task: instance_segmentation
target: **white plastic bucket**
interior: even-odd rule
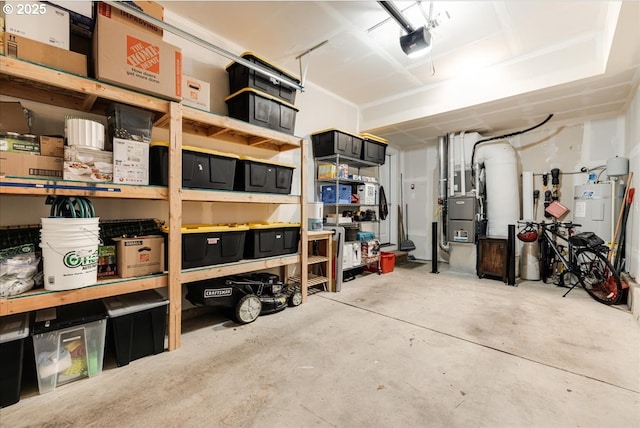
[[[81,225],[88,226],[99,225],[99,217],[81,218],[74,218],[52,217],[47,217],[45,218],[41,218],[41,222],[44,229],[50,230],[54,230],[60,228],[69,228],[74,229]]]
[[[40,247],[42,248],[44,279],[44,286],[46,290],[57,291],[81,288],[97,282],[98,248],[100,243],[99,232],[99,218],[94,218],[42,218],[42,228],[40,234]]]
[[[97,279],[98,249],[98,243],[83,246],[73,245],[69,246],[47,241],[43,241],[40,245],[42,249],[44,277],[44,289],[53,291],[67,290],[81,288],[96,283]]]

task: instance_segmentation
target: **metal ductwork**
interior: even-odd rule
[[[440,219],[441,224],[440,231],[439,248],[448,253],[450,248],[447,236],[447,224],[448,204],[449,182],[448,184],[449,166],[449,135],[438,136],[439,180],[439,201],[441,202]],[[437,257],[437,255],[433,255],[433,257]]]

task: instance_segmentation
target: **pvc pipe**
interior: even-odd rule
[[[465,132],[463,131],[460,135],[460,161],[461,159],[460,171],[461,193],[464,197],[466,194],[466,183],[465,160],[465,156],[464,143]]]

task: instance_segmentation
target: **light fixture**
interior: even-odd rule
[[[427,54],[431,48],[431,34],[427,28],[423,26],[406,35],[400,36],[400,45],[404,53],[410,58],[416,58]]]
[[[386,1],[377,1],[385,10],[402,28],[408,34],[400,36],[400,45],[404,53],[411,58],[415,58],[428,53],[431,47],[431,34],[428,27],[423,26],[416,30],[399,9],[392,2]]]

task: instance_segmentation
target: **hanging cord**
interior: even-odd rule
[[[553,114],[549,114],[547,118],[543,121],[536,125],[527,129],[511,133],[488,138],[477,141],[474,145],[472,149],[471,165],[473,166],[474,162],[476,148],[479,144],[499,139],[512,137],[513,136],[520,135],[533,130],[542,126],[548,122],[553,116]],[[471,172],[473,177],[475,174],[473,168],[472,168]]]

